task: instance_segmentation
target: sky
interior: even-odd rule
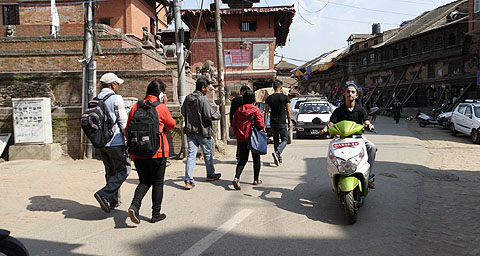
[[[269,6],[294,5],[296,12],[285,47],[277,47],[275,54],[284,56],[285,60],[296,65],[300,65],[326,52],[347,46],[347,38],[352,34],[371,34],[372,23],[380,23],[382,31],[396,28],[403,22],[414,18],[422,13],[436,8],[452,1],[453,0],[262,0],[253,7]],[[182,9],[199,9],[201,5],[201,0],[181,0]],[[204,0],[203,6],[205,10],[213,0]],[[275,64],[279,61],[281,57],[275,57]],[[220,8],[229,8],[226,4]]]

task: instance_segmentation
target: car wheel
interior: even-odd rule
[[[476,144],[480,144],[480,134],[478,130],[477,129],[473,129],[475,130],[472,130],[471,136],[472,142]]]
[[[455,125],[452,123],[450,126],[450,132],[451,136],[456,136],[457,132],[455,128]]]
[[[422,127],[426,127],[426,123],[424,122],[419,122],[419,126]]]

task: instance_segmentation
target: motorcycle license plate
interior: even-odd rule
[[[310,130],[310,134],[316,134],[314,135],[320,134],[320,130],[316,129],[312,129],[314,130]]]

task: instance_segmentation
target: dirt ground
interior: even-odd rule
[[[441,251],[447,255],[480,255],[480,223],[478,219],[480,215],[480,159],[479,155],[480,145],[473,144],[469,136],[463,135],[451,136],[448,130],[431,126],[423,128],[419,127],[415,121],[409,121],[409,128],[422,142],[422,146],[428,149],[431,155],[431,161],[426,165],[433,171],[419,172],[423,178],[420,191],[425,194],[421,197],[419,228],[420,232],[418,236],[423,244],[432,244],[424,250],[429,254]]]

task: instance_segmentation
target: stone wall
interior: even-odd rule
[[[80,128],[82,81],[81,72],[34,72],[30,73],[0,73],[0,132],[9,132],[13,134],[11,98],[18,97],[50,97],[52,100],[52,116],[53,138],[55,143],[60,143],[64,154],[68,156],[76,159],[80,157]],[[126,81],[120,88],[119,94],[125,97],[134,97],[140,99],[144,98],[147,86],[149,82],[155,79],[161,79],[167,86],[166,94],[169,100],[167,105],[171,111],[172,115],[177,122],[177,128],[167,134],[170,145],[172,155],[180,153],[181,145],[181,116],[179,111],[177,91],[177,76],[176,71],[168,70],[170,71],[119,71],[115,73]],[[194,86],[194,82],[191,78],[187,77],[187,91],[190,92]],[[98,71],[97,81],[107,71]],[[97,92],[101,89],[98,85]]]

